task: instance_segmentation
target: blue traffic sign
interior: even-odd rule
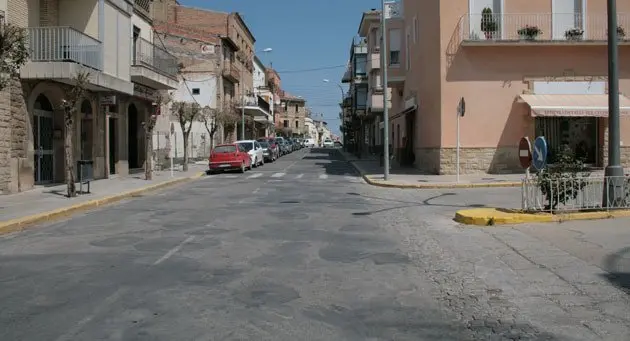
[[[547,164],[548,146],[546,140],[543,136],[538,136],[535,140],[533,148],[532,159],[532,164],[537,170],[541,170],[545,168]]]

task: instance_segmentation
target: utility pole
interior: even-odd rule
[[[244,76],[244,65],[241,65],[241,69],[240,71],[241,75],[240,79],[241,97],[241,140],[245,140],[245,92],[243,76]]]
[[[614,207],[618,206],[624,192],[623,185],[624,172],[620,157],[620,119],[619,96],[618,55],[617,13],[616,4],[616,0],[607,0],[608,42],[608,89],[609,123],[608,150],[608,164],[605,170],[605,180],[602,207]]]
[[[383,116],[384,132],[383,137],[384,145],[384,149],[383,153],[384,157],[384,180],[387,181],[389,177],[390,164],[389,149],[389,138],[388,95],[388,76],[387,53],[386,48],[387,50],[386,12],[386,0],[382,0],[381,23],[381,60],[383,96]]]

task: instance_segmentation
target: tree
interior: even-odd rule
[[[18,73],[21,66],[25,64],[29,56],[27,46],[27,37],[26,30],[20,27],[10,24],[1,23],[0,26],[0,90],[6,88]]]
[[[536,181],[541,192],[545,198],[546,202],[544,209],[547,211],[553,211],[557,210],[559,204],[566,204],[568,201],[575,200],[582,190],[588,185],[584,179],[589,177],[590,173],[587,170],[582,159],[578,158],[572,150],[566,145],[562,145],[553,157],[554,163],[553,167],[549,167],[543,171],[537,173]]]
[[[183,137],[184,158],[183,161],[183,171],[188,171],[188,158],[189,160],[188,150],[189,138],[194,122],[198,122],[202,112],[202,109],[199,104],[195,103],[182,102],[178,101],[179,102],[173,102],[171,109],[172,112],[177,119],[180,125],[182,131]]]
[[[145,149],[146,153],[145,162],[145,180],[152,180],[153,170],[153,133],[157,120],[157,119],[160,114],[163,105],[167,104],[171,101],[171,97],[167,94],[166,96],[159,92],[156,92],[155,102],[153,102],[153,108],[154,112],[152,112],[145,122],[142,122],[143,127],[145,132]]]
[[[73,138],[75,127],[75,117],[78,110],[78,105],[87,92],[87,85],[89,77],[89,73],[85,72],[78,72],[73,79],[73,85],[65,87],[65,98],[61,100],[61,108],[64,114],[64,147],[65,169],[65,178],[67,186],[67,197],[76,197],[75,173],[73,146]]]
[[[219,109],[212,109],[207,107],[202,110],[201,120],[204,124],[206,131],[208,132],[211,143],[211,149],[214,148],[215,135],[220,127],[226,127],[231,126],[237,123],[239,118],[236,114],[237,107],[233,101],[225,104]]]

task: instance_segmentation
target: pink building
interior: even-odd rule
[[[456,172],[456,134],[457,106],[462,96],[466,102],[466,114],[461,120],[461,154],[460,172],[465,173],[496,173],[520,171],[517,146],[521,137],[546,136],[552,155],[561,145],[567,145],[594,167],[606,166],[608,126],[606,1],[584,0],[542,0],[520,1],[466,0],[402,0],[400,19],[390,19],[388,55],[389,86],[392,90],[392,108],[390,112],[390,136],[398,161],[431,173],[451,174]],[[630,167],[630,100],[624,95],[630,95],[630,1],[618,1],[618,19],[622,157],[624,167]]]

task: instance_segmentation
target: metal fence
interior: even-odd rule
[[[153,158],[155,170],[158,170],[170,168],[170,159],[173,158],[174,165],[181,165],[184,157],[184,141],[182,132],[177,132],[172,135],[166,132],[154,132],[153,137]],[[208,157],[212,146],[208,133],[191,132],[188,139],[188,152],[189,162],[205,161]]]
[[[554,178],[540,178],[534,177],[524,178],[522,182],[522,209],[527,212],[549,212],[553,213],[600,210],[625,209],[630,208],[630,175],[619,177],[607,177],[601,176],[578,176],[574,177],[566,176]],[[605,185],[608,191],[604,201],[604,189]]]
[[[103,47],[101,42],[71,27],[30,27],[28,31],[29,47],[30,59],[35,62],[65,62],[70,61],[98,70],[102,70],[102,56],[101,52]]]

